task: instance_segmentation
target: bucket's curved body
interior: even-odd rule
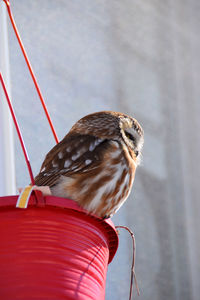
[[[94,216],[89,215],[77,206],[75,202],[71,200],[50,196],[44,197],[39,194],[39,197],[32,195],[27,209],[14,208],[18,196],[4,197],[0,197],[0,299],[7,299],[11,300],[18,299],[40,299],[56,299],[104,300],[105,295],[105,283],[106,279],[107,265],[112,259],[117,249],[118,243],[118,239],[117,234],[111,221],[104,221]]]

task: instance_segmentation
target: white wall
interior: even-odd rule
[[[1,84],[0,85],[0,196],[7,195],[16,194],[15,169],[14,149],[13,130],[13,126],[11,117],[6,100]],[[9,95],[11,96],[10,76],[9,63],[8,38],[7,35],[6,12],[7,14],[5,5],[3,1],[1,1],[0,6],[0,69],[2,73]]]
[[[200,123],[199,119],[200,109],[200,61],[199,57],[200,49],[199,31],[200,25],[200,11],[199,0],[134,1],[128,0],[120,1],[88,0],[84,1],[52,0],[16,0],[11,2],[16,21],[39,82],[59,137],[63,137],[75,121],[90,112],[108,109],[125,112],[138,119],[144,127],[145,137],[143,163],[137,171],[133,191],[127,202],[113,219],[116,225],[129,225],[135,233],[137,246],[136,270],[141,292],[140,300],[199,300],[200,240],[199,230],[200,224],[200,188],[199,181]],[[32,164],[34,175],[38,172],[45,154],[55,143],[51,133],[13,33],[10,28],[9,33],[13,100]],[[128,298],[131,246],[128,236],[120,234],[120,250],[109,268],[107,284],[106,299],[122,300]],[[22,153],[16,137],[16,154],[17,186],[23,186],[30,182]]]

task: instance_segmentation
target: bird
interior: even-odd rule
[[[48,152],[43,162],[39,173],[35,178],[35,186],[49,186],[52,195],[75,200],[77,204],[89,213],[95,215],[100,218],[105,219],[112,217],[118,210],[128,197],[132,187],[135,175],[135,171],[140,162],[141,155],[144,139],[144,132],[137,120],[123,113],[111,111],[100,111],[88,115],[82,118],[74,124],[66,136]]]

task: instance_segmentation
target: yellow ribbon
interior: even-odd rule
[[[20,194],[17,201],[16,206],[18,208],[25,208],[23,209],[27,208],[30,196],[31,196],[32,191],[34,187],[35,186],[28,186],[24,188]]]

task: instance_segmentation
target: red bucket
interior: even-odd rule
[[[41,193],[37,191],[31,195],[28,208],[24,209],[15,208],[18,196],[0,197],[0,299],[7,299],[11,300],[16,299],[53,299],[57,300],[61,299],[100,300],[104,299],[105,295],[105,286],[107,267],[108,263],[112,260],[117,250],[118,244],[118,237],[113,224],[110,220],[102,220],[94,216],[89,215],[83,210],[72,200],[50,196],[43,197]]]

